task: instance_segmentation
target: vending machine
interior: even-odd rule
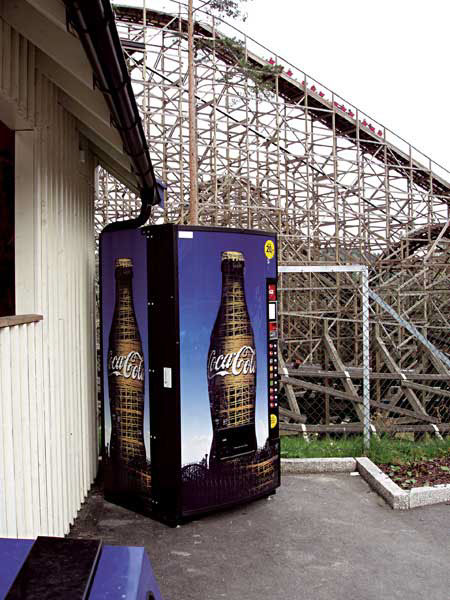
[[[280,481],[278,409],[277,242],[274,233],[255,231],[169,225],[160,225],[133,230],[105,231],[100,239],[104,464],[105,494],[108,499],[149,514],[169,524],[176,524],[195,515],[275,493]]]

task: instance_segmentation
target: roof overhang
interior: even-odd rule
[[[79,38],[68,30],[65,3],[61,0],[8,0],[0,4],[1,16],[7,23],[28,40],[37,48],[36,68],[58,87],[60,104],[78,120],[80,133],[89,140],[91,148],[101,164],[131,190],[140,195],[142,188],[133,169],[132,161],[125,151],[122,138],[117,128],[112,126],[110,109],[102,92],[94,86],[94,72]]]

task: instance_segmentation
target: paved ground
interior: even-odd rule
[[[173,529],[103,501],[100,490],[95,489],[81,511],[71,533],[72,537],[99,537],[109,544],[137,545],[146,547],[165,600],[381,600],[450,600],[450,506],[443,504],[403,512],[391,510],[367,485],[360,477],[344,475],[304,475],[284,476],[282,486],[271,500],[261,500],[195,521],[179,528]]]

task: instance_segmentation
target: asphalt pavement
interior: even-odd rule
[[[70,537],[101,538],[105,544],[145,546],[165,600],[395,600],[450,600],[450,505],[444,504],[403,511],[393,511],[358,475],[285,475],[275,496],[204,517],[177,528],[172,528],[104,501],[100,487],[94,487],[73,526]]]

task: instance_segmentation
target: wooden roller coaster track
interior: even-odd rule
[[[200,224],[271,230],[278,234],[281,265],[332,265],[361,264],[369,266],[369,286],[406,321],[411,323],[444,354],[448,351],[450,289],[449,282],[449,233],[450,173],[336,93],[226,23],[198,11],[199,21],[195,23],[199,193],[199,220]],[[361,299],[357,280],[348,273],[285,273],[280,278],[280,321],[286,362],[291,380],[284,417],[287,430],[308,431],[360,428],[358,413],[362,344]],[[116,6],[117,24],[149,144],[155,172],[168,184],[164,207],[154,207],[151,222],[186,222],[189,206],[188,102],[187,87],[187,26],[185,9],[181,3],[173,14]],[[372,419],[381,430],[447,431],[450,420],[449,372],[444,363],[378,305],[371,304],[371,375]],[[138,213],[139,200],[105,170],[99,170],[96,221],[98,231],[109,222]],[[298,374],[291,374],[294,361]]]

